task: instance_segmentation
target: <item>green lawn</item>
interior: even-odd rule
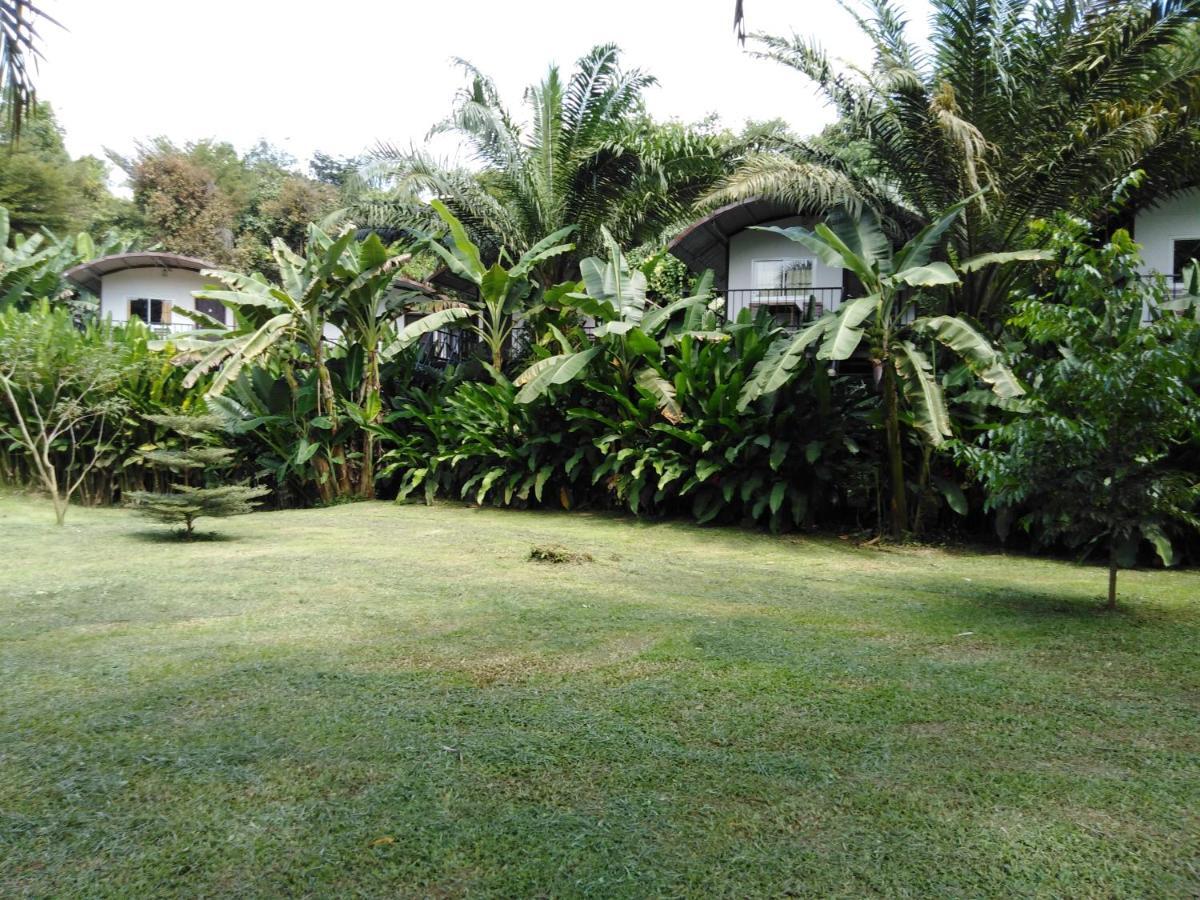
[[[1122,575],[1125,609],[1115,616],[1096,612],[1105,572],[1056,562],[917,549],[863,550],[832,538],[803,539],[593,516],[375,504],[254,515],[220,524],[228,540],[175,544],[124,511],[75,509],[61,530],[43,502],[0,494],[0,895],[9,896],[809,896],[1194,896],[1200,893],[1200,573],[1135,572]],[[531,545],[549,541],[592,554],[594,561],[559,566],[526,560]]]

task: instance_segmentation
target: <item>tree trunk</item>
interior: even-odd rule
[[[886,359],[883,362],[883,374],[882,387],[885,410],[885,424],[891,486],[890,518],[891,522],[891,537],[896,540],[902,539],[908,521],[906,490],[899,422],[897,389],[895,370],[890,360]]]
[[[1117,587],[1118,567],[1116,547],[1115,541],[1110,541],[1110,547],[1108,581],[1108,591],[1106,609],[1110,611],[1116,610],[1117,606]]]
[[[318,452],[312,459],[313,467],[317,474],[317,485],[320,501],[324,504],[332,503],[335,498],[335,490],[334,477],[328,461]]]
[[[374,465],[375,439],[370,429],[363,429],[363,447],[359,483],[359,496],[364,499],[375,499]],[[373,349],[368,353],[366,390],[364,392],[364,408],[370,406],[381,394],[378,352]],[[377,421],[377,417],[371,424]]]

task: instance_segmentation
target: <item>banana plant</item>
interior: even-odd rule
[[[662,366],[662,348],[687,333],[698,339],[726,340],[727,333],[672,328],[672,319],[678,314],[705,307],[710,301],[711,274],[702,278],[693,295],[660,307],[647,301],[647,276],[641,269],[631,269],[615,240],[605,229],[602,234],[610,259],[586,258],[580,264],[582,279],[575,291],[561,294],[556,300],[594,321],[593,345],[575,350],[560,331],[554,330],[553,337],[563,351],[534,362],[513,381],[520,389],[516,401],[527,404],[547,393],[553,386],[566,384],[585,375],[596,364],[615,374],[621,384],[635,384],[637,388],[654,396],[664,418],[676,423],[683,419],[672,384]]]
[[[48,231],[27,235],[11,232],[9,211],[0,205],[0,312],[9,307],[26,308],[42,299],[56,302],[72,294],[72,289],[64,277],[65,271],[78,264],[105,255],[128,251],[131,241],[110,230],[98,244],[87,234],[81,232],[73,238],[59,238]]]
[[[208,395],[220,396],[247,364],[271,353],[280,357],[293,395],[300,390],[292,364],[311,365],[316,374],[315,406],[307,427],[337,433],[344,413],[365,432],[369,453],[363,455],[357,494],[369,497],[374,491],[373,440],[368,424],[377,418],[383,406],[379,395],[378,363],[417,341],[424,334],[470,313],[466,310],[447,310],[425,318],[396,333],[392,329],[400,310],[385,300],[404,255],[386,247],[373,235],[359,242],[351,225],[332,236],[316,225],[310,225],[304,255],[296,254],[277,238],[272,251],[280,272],[280,283],[271,283],[261,276],[207,269],[203,274],[225,284],[230,289],[196,291],[197,298],[216,300],[233,309],[237,324],[231,333],[205,329],[170,341],[177,348],[176,362],[193,366],[183,384],[188,388],[207,372],[216,371]],[[330,324],[343,326],[352,341],[361,342],[371,362],[363,383],[356,385],[358,404],[346,397],[339,403],[329,368],[330,343],[325,332]],[[320,482],[324,501],[354,491],[346,455],[327,451]],[[200,325],[216,325],[201,313],[188,313]]]
[[[434,199],[430,204],[447,227],[452,247],[447,248],[439,240],[429,239],[428,245],[451,271],[472,283],[478,295],[466,301],[478,315],[477,322],[470,327],[490,351],[493,370],[498,373],[502,371],[505,359],[505,349],[513,333],[516,317],[527,308],[537,291],[545,285],[539,285],[533,275],[533,270],[544,261],[574,249],[575,244],[563,242],[576,226],[559,229],[535,244],[507,269],[501,264],[509,260],[502,250],[500,260],[487,267],[483,262],[479,248],[470,238],[462,224],[441,201]]]
[[[921,438],[937,448],[952,434],[950,415],[931,357],[921,346],[936,340],[954,353],[1000,398],[1011,399],[1025,392],[983,332],[966,318],[947,315],[920,317],[929,288],[951,288],[962,283],[959,275],[1014,261],[1051,259],[1051,253],[1035,249],[983,254],[954,265],[932,259],[971,197],[950,208],[897,251],[893,247],[870,209],[855,218],[842,208],[814,228],[761,226],[755,229],[780,234],[812,251],[826,265],[850,270],[861,282],[866,296],[850,299],[799,332],[776,353],[759,363],[738,400],[741,409],[788,383],[815,345],[817,359],[834,361],[850,359],[864,345],[873,364],[882,404],[891,489],[890,516],[892,537],[900,539],[908,523],[906,484],[900,430],[902,401],[906,401]]]
[[[416,343],[422,336],[474,315],[466,308],[451,308],[431,313],[397,331],[396,323],[404,314],[411,301],[420,295],[418,291],[397,289],[395,283],[401,266],[411,259],[411,253],[404,252],[396,245],[386,246],[374,232],[364,240],[351,244],[343,254],[340,267],[331,280],[331,291],[335,298],[330,311],[330,321],[339,328],[348,348],[360,348],[364,362],[362,378],[353,400],[347,399],[344,404],[348,414],[362,430],[362,449],[359,468],[358,495],[368,499],[375,497],[375,426],[379,424],[383,409],[380,364]]]

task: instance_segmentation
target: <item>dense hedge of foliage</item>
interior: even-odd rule
[[[163,341],[143,326],[80,325],[67,305],[20,296],[0,313],[0,378],[14,379],[47,410],[101,401],[77,395],[61,375],[95,356],[119,374],[102,403],[105,429],[55,434],[46,456],[61,482],[79,476],[78,502],[104,504],[165,485],[151,461],[179,439],[154,423],[164,416],[207,413],[221,418],[236,467],[230,480],[271,488],[271,505],[298,506],[376,496],[412,501],[445,498],[481,504],[624,510],[638,516],[670,516],[767,528],[884,531],[891,491],[883,405],[870,353],[843,360],[797,350],[798,338],[765,315],[724,321],[703,280],[656,301],[650,287],[658,259],[633,268],[611,243],[609,260],[584,259],[582,280],[543,288],[525,263],[486,266],[447,211],[452,239],[437,254],[479,284],[482,299],[442,309],[397,330],[398,316],[428,301],[392,290],[406,248],[311,227],[303,256],[277,246],[280,284],[224,272],[230,290],[211,292],[233,310],[233,328]],[[1139,407],[1191,409],[1160,443],[1155,464],[1173,474],[1177,512],[1168,528],[1151,517],[1139,534],[1169,562],[1195,556],[1196,390],[1199,386],[1197,292],[1173,296],[1134,277],[1135,247],[1125,234],[1097,242],[1078,221],[1040,227],[1057,260],[1031,277],[999,341],[1026,394],[998,399],[976,367],[928,343],[929,372],[944,403],[950,453],[929,439],[922,397],[901,393],[903,487],[911,510],[908,533],[989,536],[1019,518],[1033,541],[1048,544],[1075,532],[1038,505],[1039,492],[992,477],[979,456],[1031,423],[1057,421],[1070,434],[1094,428],[1087,404],[1064,409],[1045,365],[1084,355],[1037,310],[1060,310],[1066,321],[1127,322],[1114,332],[1112,353],[1132,353],[1126,370],[1161,357],[1171,365],[1138,378]],[[0,480],[17,485],[40,484],[12,402],[0,403]],[[477,333],[477,354],[450,368],[435,364],[427,340],[436,327]],[[1125,391],[1115,379],[1096,378],[1088,402],[1105,404],[1104,390]],[[805,327],[837,341],[843,313]],[[1140,303],[1162,324],[1146,329],[1135,312]],[[906,303],[938,302],[919,287]],[[532,257],[562,251],[552,240]],[[1122,549],[1124,563],[1136,558],[1137,546]],[[86,473],[78,468],[84,456],[97,461]],[[1099,460],[1078,463],[1099,472]]]

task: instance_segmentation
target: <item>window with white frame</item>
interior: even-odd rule
[[[752,261],[752,279],[754,288],[762,302],[776,298],[784,301],[802,298],[813,286],[815,262],[812,258],[782,258],[778,259],[757,259]]]

